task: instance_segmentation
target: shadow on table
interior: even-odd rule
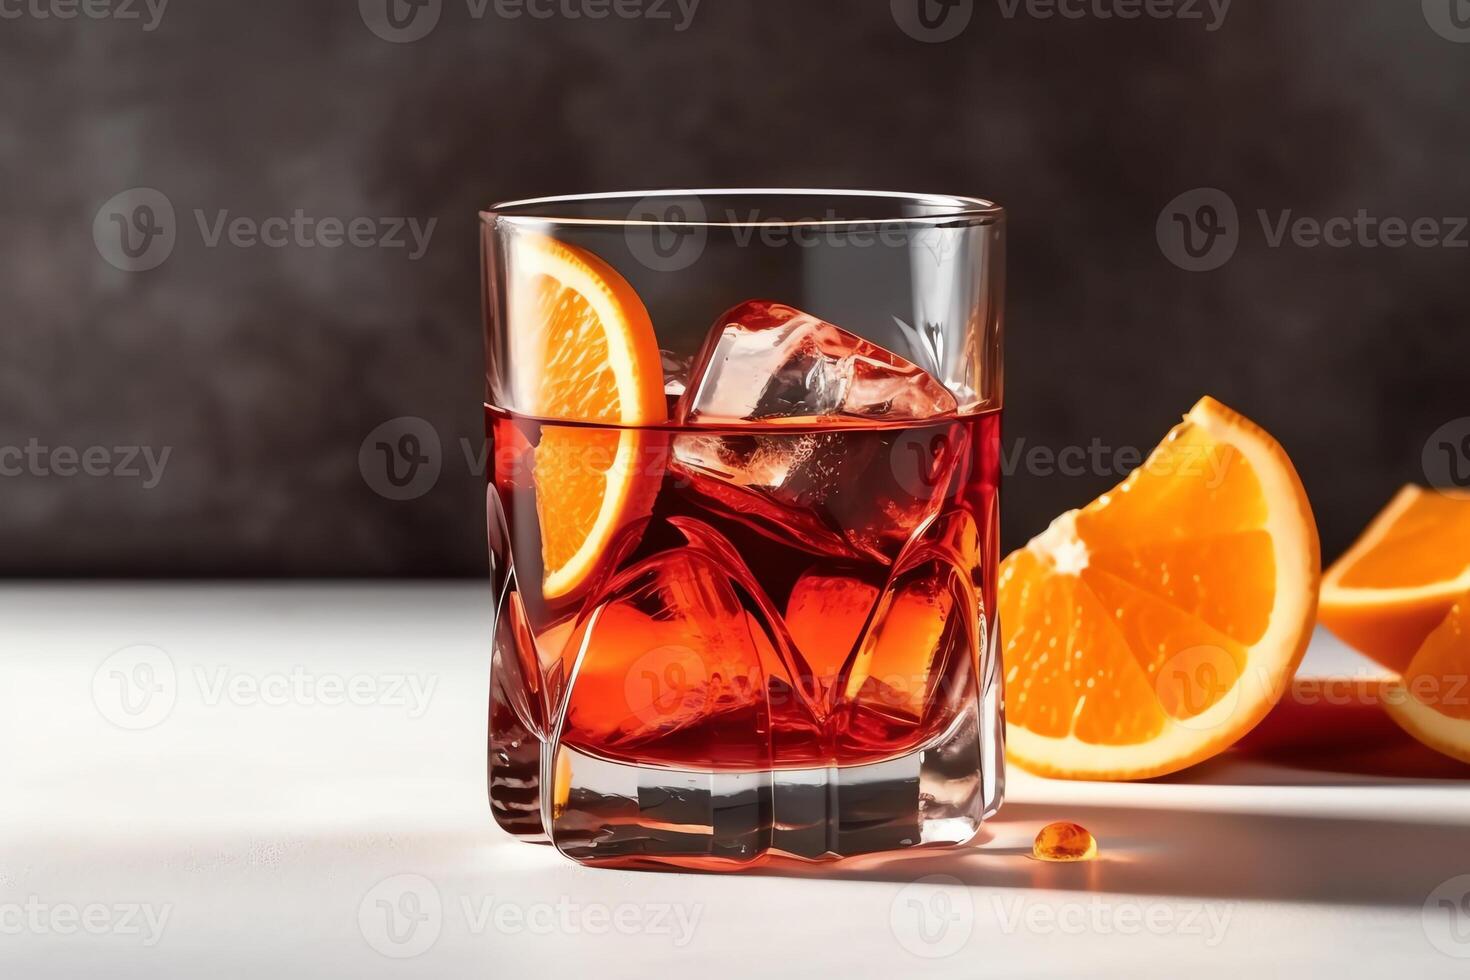
[[[1063,803],[1009,803],[984,829],[973,847],[960,850],[923,850],[848,860],[825,866],[773,864],[756,874],[906,882],[930,875],[950,875],[969,885],[1228,899],[1421,906],[1431,890],[1449,877],[1470,872],[1470,796],[1467,792],[1464,820],[1438,820],[1406,810],[1401,819],[1308,816],[1270,813],[1269,804],[1250,813],[1151,806],[1147,796],[1128,806]],[[1366,794],[1390,793],[1395,788],[1435,786],[1470,788],[1470,767],[1442,756],[1405,737],[1370,750],[1345,753],[1237,752],[1150,783],[1179,785],[1352,787]],[[1083,824],[1099,839],[1100,858],[1083,864],[1048,864],[1030,857],[1034,834],[1044,824],[1063,819]]]
[[[1006,805],[971,848],[949,851],[914,851],[868,859],[852,859],[824,867],[773,866],[754,873],[787,876],[906,882],[932,875],[948,875],[968,885],[1221,899],[1389,905],[1420,908],[1431,890],[1449,877],[1470,871],[1470,824],[1341,819],[1133,807],[1017,803]],[[1100,841],[1099,859],[1082,864],[1049,864],[1030,858],[1030,844],[1038,827],[1060,818],[1084,824]]]

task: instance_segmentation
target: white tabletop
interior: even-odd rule
[[[1176,778],[1140,784],[1061,783],[1011,772],[1007,804],[975,849],[897,857],[805,874],[707,875],[591,870],[504,835],[490,821],[484,785],[488,602],[477,583],[395,585],[5,585],[0,598],[0,976],[109,978],[655,976],[742,977],[1074,976],[1193,977],[1383,975],[1470,976],[1470,876],[1470,770],[1418,757],[1409,778],[1222,758]],[[1085,865],[1044,865],[1026,857],[1035,830],[1055,818],[1082,821],[1101,839],[1102,858]],[[1320,635],[1308,660],[1317,670],[1349,666],[1353,655]]]

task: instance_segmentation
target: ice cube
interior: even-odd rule
[[[768,538],[817,554],[847,560],[860,559],[864,554],[849,544],[839,523],[822,514],[809,477],[825,474],[824,460],[835,441],[831,436],[815,433],[734,435],[682,431],[672,439],[672,467],[695,497],[713,513],[743,523]]]
[[[813,553],[843,560],[860,559],[890,564],[908,540],[954,494],[953,478],[970,449],[962,423],[951,420],[903,428],[866,428],[839,426],[817,431],[680,431],[671,441],[671,468],[685,479],[687,486],[711,513],[747,524],[768,537]],[[914,461],[915,449],[922,450],[924,465],[919,469]]]
[[[978,528],[971,514],[959,509],[937,518],[910,544],[894,567],[845,668],[845,676],[831,689],[833,722],[840,751],[857,754],[899,744],[922,744],[944,732],[976,695],[976,669],[983,646],[984,606],[974,580],[974,550],[978,545]]]
[[[741,303],[719,319],[696,358],[677,412],[678,421],[707,423],[845,417],[867,420],[922,420],[953,414],[959,408],[953,395],[923,369],[904,358],[810,314],[782,304],[756,300]]]

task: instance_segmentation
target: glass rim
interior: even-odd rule
[[[540,227],[563,225],[615,227],[650,226],[704,228],[827,227],[869,227],[877,225],[948,227],[1004,223],[1006,209],[994,202],[983,198],[946,194],[854,189],[733,187],[729,188],[667,189],[544,196],[497,202],[479,213],[482,220]],[[678,218],[592,217],[555,213],[582,204],[627,202],[630,207],[648,200],[716,197],[761,199],[778,198],[806,198],[847,202],[884,200],[935,208],[937,213],[883,217],[759,218],[726,221]]]

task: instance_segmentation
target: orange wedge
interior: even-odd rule
[[[541,418],[601,423],[611,428],[546,426],[534,451],[532,471],[541,533],[544,597],[555,598],[571,594],[590,577],[618,531],[650,508],[658,486],[659,465],[648,457],[658,451],[657,435],[617,426],[643,426],[667,420],[661,360],[650,317],[632,287],[609,265],[587,251],[539,235],[517,237],[511,248],[508,303],[516,404],[521,412]]]
[[[1430,634],[1415,654],[1399,682],[1388,685],[1384,693],[1384,706],[1391,718],[1418,741],[1450,757],[1470,763],[1470,594],[1453,603],[1444,619]]]
[[[1322,623],[1345,642],[1396,672],[1403,673],[1430,633],[1443,622],[1451,605],[1470,588],[1470,493],[1430,490],[1411,485],[1404,487],[1366,529],[1361,538],[1324,574],[1319,614]]]
[[[1006,685],[1007,751],[1013,761],[1034,772],[1060,778],[1137,779],[1173,772],[1222,752],[1262,719],[1289,683],[1310,639],[1320,572],[1318,537],[1306,494],[1285,452],[1265,431],[1213,399],[1205,397],[1124,482],[1089,505],[1056,518],[1049,529],[1003,561],[999,582]]]

